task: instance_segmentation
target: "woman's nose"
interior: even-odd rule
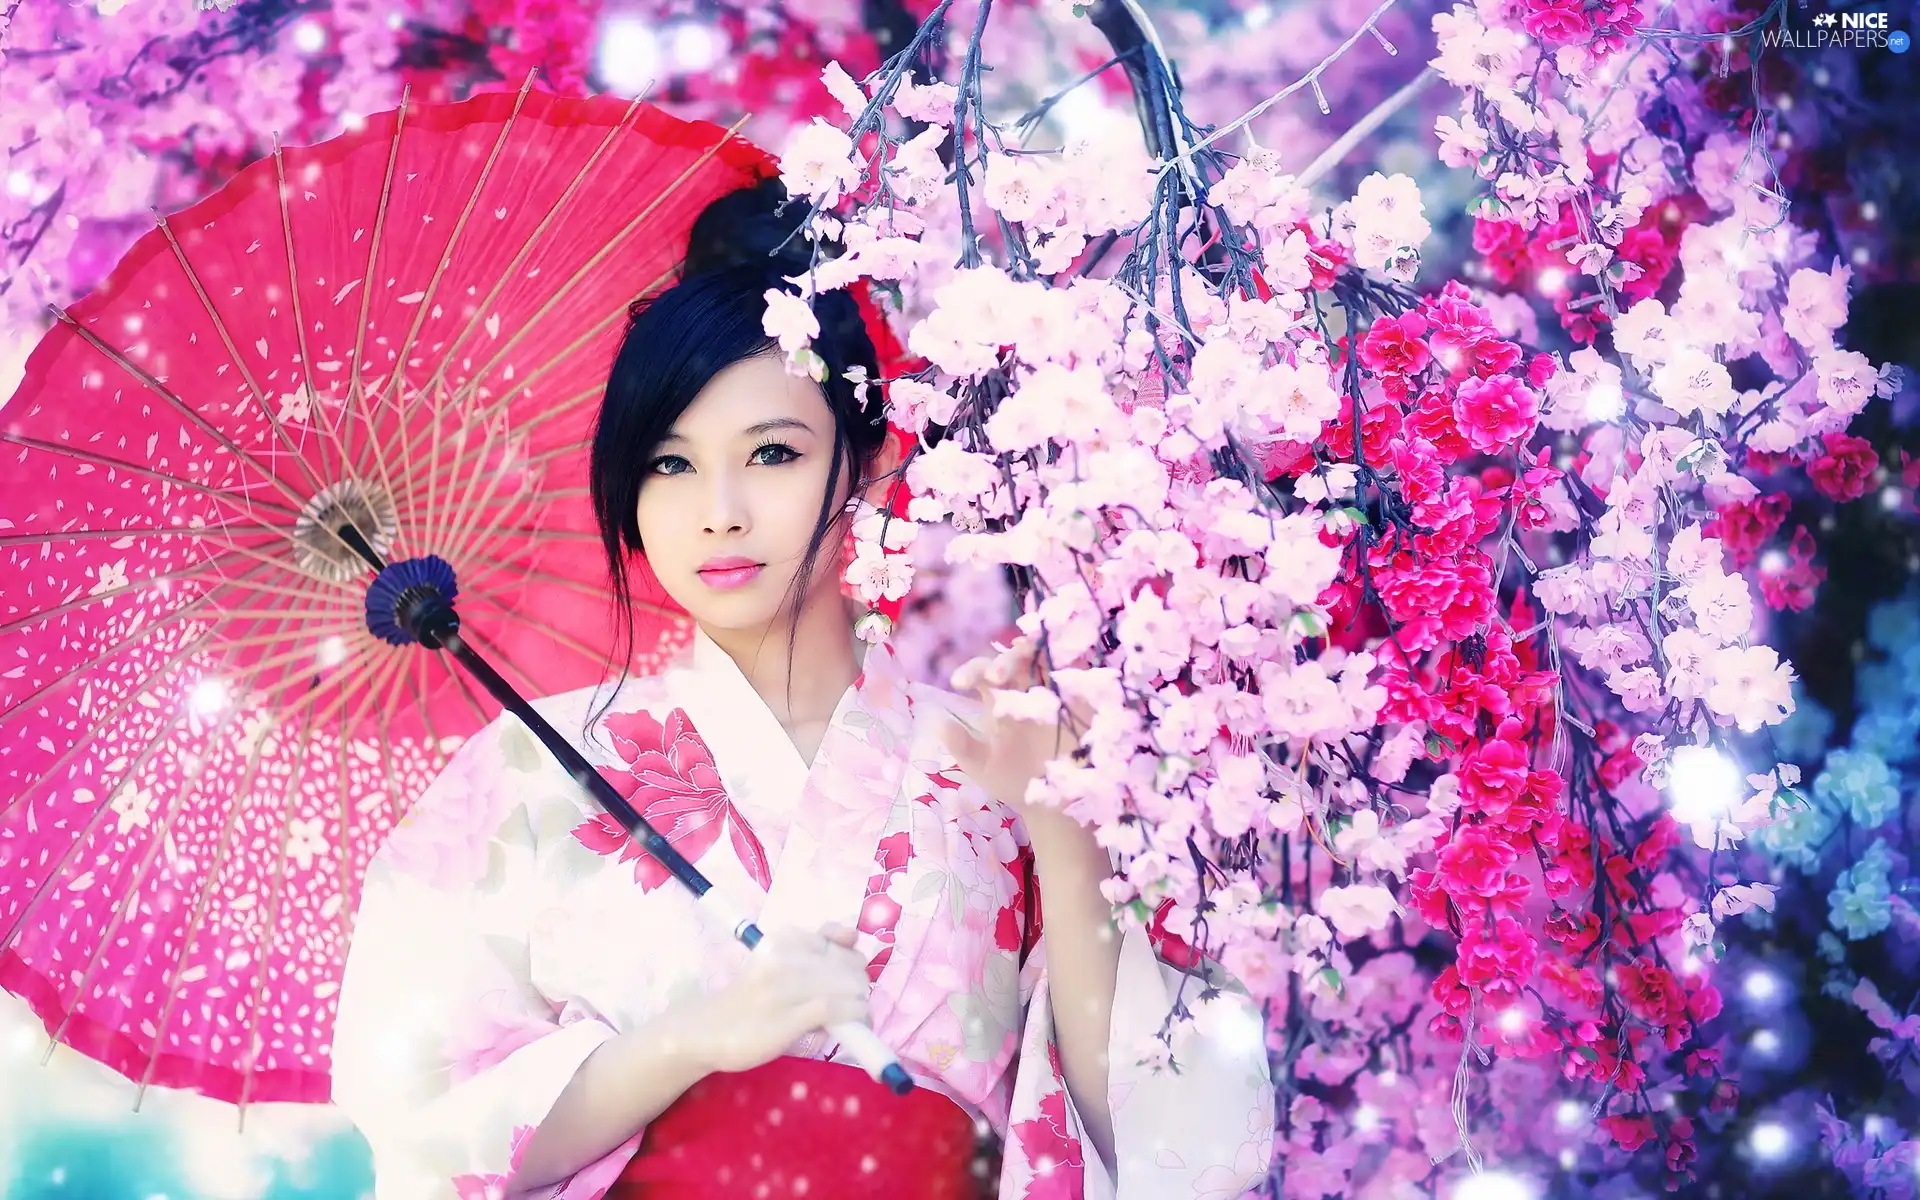
[[[750,524],[737,477],[730,473],[719,473],[711,477],[712,483],[705,495],[705,530],[711,533],[744,532]]]

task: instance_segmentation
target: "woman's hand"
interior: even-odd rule
[[[954,672],[954,686],[974,689],[982,701],[982,726],[977,728],[951,715],[943,737],[960,770],[996,799],[1019,811],[1032,837],[1044,838],[1080,825],[1056,808],[1026,802],[1028,785],[1043,776],[1048,762],[1073,753],[1090,716],[1077,705],[1062,704],[1054,720],[1030,720],[996,714],[993,695],[997,691],[1023,691],[1046,682],[1046,674],[1030,638],[1022,636],[1003,655],[978,657]]]
[[[775,1059],[806,1034],[841,1021],[868,1019],[869,980],[866,961],[853,948],[855,931],[830,924],[817,932],[775,929],[747,956],[743,970],[720,991],[686,999],[673,1011],[672,1031],[684,1040],[693,1059],[706,1071],[745,1071]]]

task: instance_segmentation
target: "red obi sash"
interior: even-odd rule
[[[976,1192],[969,1170],[975,1144],[974,1121],[950,1098],[922,1087],[903,1097],[893,1095],[854,1066],[786,1055],[746,1072],[711,1074],[695,1084],[648,1126],[639,1150],[605,1200],[746,1200],[750,1197],[809,1196],[835,1200],[962,1200]]]

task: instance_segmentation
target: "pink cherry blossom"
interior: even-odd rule
[[[1706,698],[1709,707],[1748,733],[1783,720],[1795,709],[1790,689],[1795,677],[1792,667],[1780,661],[1778,653],[1769,646],[1734,647],[1729,646],[1714,652],[1708,664],[1712,682]]]
[[[769,337],[776,339],[786,354],[792,356],[805,349],[820,332],[819,323],[810,305],[798,295],[779,289],[770,289],[765,293],[766,305],[763,326]]]
[[[792,135],[782,156],[782,178],[790,194],[808,196],[824,204],[833,204],[846,189],[858,181],[859,170],[852,160],[853,143],[844,132],[825,122],[816,120]]]
[[[1786,304],[1781,313],[1781,321],[1786,332],[1810,352],[1832,348],[1833,333],[1846,319],[1851,269],[1836,262],[1831,271],[1821,272],[1806,268],[1797,269],[1788,281]]]

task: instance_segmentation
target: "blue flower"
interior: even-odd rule
[[[1815,800],[1785,807],[1777,821],[1759,831],[1757,839],[1761,845],[1785,862],[1809,874],[1817,869],[1820,849],[1835,827],[1834,817],[1825,805]]]
[[[1891,922],[1891,903],[1886,895],[1870,891],[1862,891],[1836,887],[1829,895],[1830,922],[1834,927],[1843,931],[1849,940],[1857,941],[1874,935],[1886,929]]]
[[[1879,877],[1883,882],[1889,879],[1895,858],[1894,851],[1884,838],[1876,838],[1873,844],[1860,856],[1855,865],[1855,870],[1865,870]]]
[[[1876,604],[1870,612],[1867,628],[1868,640],[1874,646],[1885,651],[1896,651],[1903,647],[1920,642],[1920,601],[1911,596]]]
[[[1852,742],[1855,749],[1872,753],[1887,763],[1900,764],[1911,762],[1920,755],[1920,709],[1909,708],[1901,711],[1878,709],[1866,711],[1856,720],[1852,733]]]
[[[1814,782],[1815,794],[1835,809],[1848,811],[1855,821],[1866,828],[1877,828],[1896,815],[1900,807],[1899,778],[1879,756],[1865,750],[1840,748],[1828,756],[1826,765]]]
[[[1845,962],[1845,949],[1843,944],[1829,932],[1821,931],[1816,940],[1816,948],[1820,958],[1832,966],[1838,966]],[[1843,994],[1851,991],[1853,984],[1849,981],[1843,984]]]
[[[1907,693],[1910,698],[1920,696],[1920,677],[1916,677],[1915,671],[1920,671],[1920,641],[1905,643],[1890,651],[1889,661],[1902,672],[1906,683]]]
[[[1832,713],[1816,701],[1804,695],[1797,683],[1794,688],[1795,709],[1781,724],[1774,727],[1775,748],[1783,761],[1805,763],[1817,761],[1833,731],[1834,721]]]
[[[1893,855],[1884,840],[1877,840],[1851,867],[1840,873],[1829,896],[1830,924],[1845,933],[1849,940],[1860,940],[1885,930],[1891,924],[1892,910],[1889,879]]]
[[[1856,672],[1855,693],[1861,709],[1898,711],[1909,707],[1912,696],[1910,689],[1913,685],[1908,672],[1896,661],[1878,661],[1861,665]]]

